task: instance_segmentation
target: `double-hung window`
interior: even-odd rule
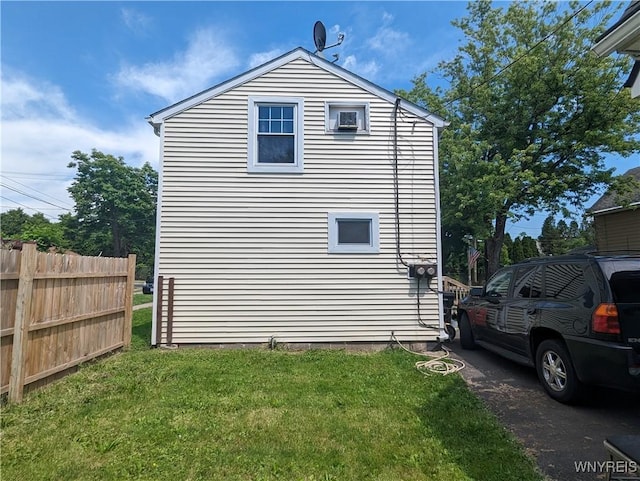
[[[328,238],[329,242],[328,249],[329,253],[371,254],[379,252],[379,218],[377,213],[369,212],[332,212],[328,214]]]
[[[303,169],[303,100],[299,98],[271,97],[249,97],[249,108],[248,171],[256,173],[301,173]]]

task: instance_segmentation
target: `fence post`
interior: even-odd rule
[[[34,244],[24,244],[22,247],[20,263],[14,330],[12,353],[12,359],[10,376],[8,396],[10,402],[18,403],[22,401],[26,368],[29,326],[31,314],[31,305],[33,289],[33,281],[38,253]]]
[[[154,289],[157,291],[155,295],[157,300],[156,309],[156,344],[158,347],[161,343],[162,333],[162,325],[163,303],[163,282],[164,278],[162,275],[158,275],[157,281],[154,285]]]
[[[171,346],[173,342],[172,340],[173,330],[174,299],[175,277],[169,278],[168,287],[167,315],[167,345]]]
[[[133,297],[135,285],[135,278],[136,256],[135,254],[129,254],[127,268],[127,282],[125,300],[125,316],[123,330],[123,338],[124,348],[128,348],[131,344],[132,330],[133,300]]]

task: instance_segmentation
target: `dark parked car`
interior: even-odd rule
[[[142,288],[143,295],[144,294],[151,294],[153,293],[154,281],[153,277],[148,277],[145,282],[145,283]]]
[[[475,290],[460,304],[458,320],[461,346],[467,350],[479,345],[514,361],[535,367],[543,387],[551,397],[561,402],[570,403],[580,400],[586,384],[640,391],[640,255],[602,255],[595,253],[582,253],[553,257],[535,258],[499,270],[480,291]]]

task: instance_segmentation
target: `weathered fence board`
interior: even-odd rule
[[[0,393],[9,392],[9,401],[18,402],[22,399],[24,386],[43,379],[116,349],[130,345],[132,308],[135,267],[135,254],[125,258],[89,257],[36,252],[35,245],[25,244],[22,250],[1,250],[0,329]]]

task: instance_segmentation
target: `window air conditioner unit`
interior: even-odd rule
[[[338,114],[338,130],[357,130],[358,126],[357,111],[339,111]]]

